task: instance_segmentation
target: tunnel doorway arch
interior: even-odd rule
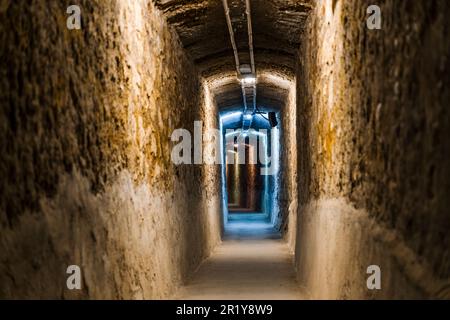
[[[229,114],[225,113],[220,116],[220,123],[222,135],[222,181],[223,203],[223,220],[225,228],[229,222],[238,220],[263,221],[268,223],[273,227],[278,223],[278,177],[279,173],[278,162],[279,134],[266,127],[248,130],[243,133],[247,136],[242,140],[243,129],[238,129],[227,134],[227,118]],[[239,163],[238,139],[243,143],[244,163]],[[254,144],[250,140],[257,141],[257,148]]]

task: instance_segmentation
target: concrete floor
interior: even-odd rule
[[[181,288],[175,297],[179,299],[196,300],[235,299],[239,300],[250,299],[302,299],[295,275],[293,265],[293,256],[289,251],[286,244],[268,222],[261,220],[253,220],[238,219],[230,222],[227,226],[223,243],[216,249],[212,256],[203,263],[186,286]]]

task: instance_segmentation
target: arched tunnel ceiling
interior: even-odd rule
[[[280,75],[274,79],[267,79],[267,71],[258,75],[257,98],[257,104],[260,109],[266,111],[273,111],[281,109],[287,97],[289,87],[283,82],[284,76]],[[232,111],[242,109],[242,92],[235,73],[230,73],[227,75],[223,74],[221,77],[220,85],[213,85],[215,88],[215,92],[216,100],[221,109],[221,110]]]
[[[220,108],[233,108],[242,106],[242,99],[240,85],[236,78],[236,68],[222,0],[154,0],[157,7],[164,13],[169,24],[173,26],[177,32],[185,49],[196,64],[202,76],[207,79],[213,81],[220,80],[221,85],[215,88],[214,93]],[[300,45],[300,40],[307,16],[312,6],[312,0],[251,0],[251,8],[256,69],[258,74],[257,105],[276,109],[282,107],[286,94],[286,89],[273,83],[266,83],[259,75],[263,72],[275,73],[286,79],[293,79],[297,51]],[[250,63],[249,54],[247,20],[245,12],[245,0],[228,0],[231,18],[241,63]]]

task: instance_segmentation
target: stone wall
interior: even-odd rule
[[[298,202],[297,197],[298,193],[297,176],[297,127],[296,110],[297,106],[296,101],[295,81],[291,80],[287,95],[285,105],[281,111],[280,149],[281,153],[280,160],[280,182],[281,186],[279,194],[280,207],[283,212],[281,213],[282,231],[290,249],[294,251],[297,225],[297,220]]]
[[[450,205],[450,142],[449,75],[450,70],[449,25],[450,3],[444,0],[428,1],[408,1],[392,0],[376,1],[382,11],[382,30],[369,30],[366,26],[366,9],[374,1],[362,0],[318,0],[308,21],[307,31],[304,36],[297,73],[298,130],[299,152],[299,208],[296,265],[300,282],[305,292],[314,298],[401,298],[450,297],[450,214],[448,209]],[[381,269],[382,289],[371,291],[366,288],[366,270],[369,265],[379,265]]]
[[[215,105],[208,88],[197,76],[197,71],[185,54],[175,33],[168,28],[164,19],[149,0],[78,1],[82,11],[82,30],[69,31],[66,27],[68,1],[18,1],[0,0],[0,132],[1,138],[0,163],[0,298],[168,298],[210,252],[220,239],[220,173],[217,166],[174,166],[171,161],[171,132],[177,128],[193,129],[194,119],[217,126]],[[82,291],[69,291],[66,287],[66,267],[73,264],[80,265],[82,272]]]

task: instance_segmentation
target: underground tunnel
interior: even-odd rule
[[[450,299],[450,137],[449,80],[450,67],[449,2],[445,0],[132,0],[20,1],[0,0],[0,229],[0,299],[289,299]]]

